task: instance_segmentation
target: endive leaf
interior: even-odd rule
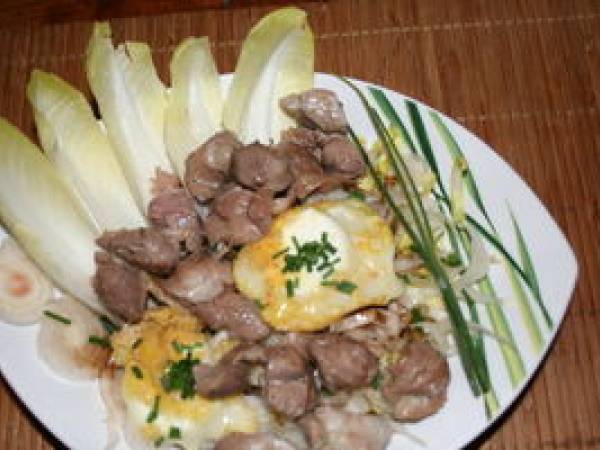
[[[57,76],[34,69],[27,90],[27,96],[34,109],[34,115],[39,137],[46,154],[60,173],[73,187],[83,200],[101,229],[131,228],[144,226],[145,221],[132,196],[129,187],[106,135],[96,120],[89,104],[80,92]]]
[[[139,208],[144,212],[152,197],[152,180],[158,169],[167,172],[172,171],[166,152],[163,138],[164,130],[164,115],[166,104],[166,91],[156,72],[149,47],[143,43],[127,42],[114,49],[108,23],[96,23],[87,50],[86,65],[87,77],[93,93],[96,98],[110,140],[113,146]]]
[[[188,155],[215,133],[220,128],[223,105],[218,73],[210,49],[208,38],[187,38],[178,46],[173,55],[170,66],[172,85],[165,117],[165,141],[168,154],[179,176],[183,179],[185,168],[185,161]]]
[[[104,311],[92,288],[91,279],[95,272],[94,253],[96,249],[94,241],[98,234],[94,224],[90,222],[83,206],[64,180],[38,148],[15,127],[0,117],[0,211],[0,219],[9,232],[18,240],[28,254],[55,283],[97,311]]]
[[[284,113],[279,106],[279,98],[308,89],[313,86],[314,70],[314,40],[312,32],[307,22],[306,13],[298,8],[289,7],[280,9],[264,17],[252,29],[243,44],[229,92],[224,105],[223,116],[224,127],[236,133],[241,140],[246,143],[256,140],[267,144],[270,140],[278,141],[281,130],[294,125],[293,120]]]

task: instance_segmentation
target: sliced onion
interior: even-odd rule
[[[6,238],[0,247],[0,320],[17,325],[25,325],[38,322],[41,318],[44,310],[52,294],[52,286],[50,282],[40,270],[27,257],[13,239]]]
[[[399,274],[406,273],[418,268],[423,265],[423,261],[421,257],[415,254],[410,256],[403,256],[397,257],[394,261],[394,271]]]
[[[67,324],[48,316],[44,315],[41,321],[41,325],[37,339],[38,354],[45,364],[58,375],[67,379],[77,381],[94,379],[99,377],[106,364],[110,353],[109,349],[100,346],[89,342],[90,336],[105,337],[106,334],[97,316],[89,309],[80,302],[70,297],[65,297],[47,305],[46,310],[55,315],[69,320],[71,324]]]
[[[452,333],[452,328],[449,319],[445,321],[433,322],[423,322],[418,325],[422,329],[433,346],[435,348],[443,354],[449,357],[456,354],[456,348]]]
[[[467,229],[471,238],[471,251],[469,264],[466,270],[454,283],[455,290],[459,292],[471,286],[483,278],[488,274],[490,262],[483,240],[479,234],[469,227]]]
[[[359,341],[366,341],[373,340],[384,341],[388,338],[398,336],[405,325],[400,318],[399,311],[391,311],[389,308],[369,308],[346,317],[330,326],[330,332],[342,332]]]

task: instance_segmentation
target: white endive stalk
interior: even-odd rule
[[[173,55],[170,66],[172,84],[165,119],[165,141],[168,154],[179,176],[183,178],[185,170],[185,161],[188,155],[196,149],[220,129],[223,104],[218,72],[211,52],[208,37],[200,38],[187,38],[178,46]]]
[[[242,142],[249,143],[257,140],[265,144],[278,141],[282,130],[294,125],[294,121],[284,113],[279,106],[279,100],[285,96],[312,88],[314,79],[314,39],[304,11],[293,7],[280,9],[264,17],[250,32],[243,44],[229,92],[225,102],[223,113],[223,124],[225,128],[236,133]]]
[[[34,69],[27,90],[27,96],[33,108],[39,138],[47,156],[61,174],[71,185],[86,204],[99,227],[103,230],[140,227],[145,225],[145,220],[134,200],[128,184],[111,145],[105,133],[95,118],[89,103],[79,91],[55,75]]]
[[[127,42],[114,48],[108,23],[96,23],[87,49],[86,68],[89,83],[96,99],[110,140],[120,162],[135,199],[140,209],[145,211],[152,197],[153,179],[158,169],[167,172],[172,172],[164,143],[164,116],[167,99],[166,89],[158,77],[152,59],[150,48],[145,43]]]
[[[0,210],[0,219],[2,223],[43,271],[59,286],[97,311],[104,311],[92,287],[91,279],[95,272],[94,253],[97,248],[93,242],[100,232],[89,219],[84,206],[62,177],[37,147],[14,126],[0,118]]]

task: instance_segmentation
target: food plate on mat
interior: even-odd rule
[[[303,11],[288,7],[263,18],[246,39],[235,74],[217,75],[206,41],[188,39],[174,52],[170,92],[156,78],[147,46],[129,43],[115,51],[107,24],[96,25],[87,56],[88,77],[103,118],[99,126],[82,96],[54,76],[34,71],[28,88],[41,144],[49,159],[41,158],[13,126],[0,122],[0,218],[39,267],[39,271],[5,231],[0,255],[0,368],[6,380],[33,414],[68,447],[80,449],[129,448],[250,448],[244,438],[277,440],[278,448],[350,448],[348,442],[370,449],[446,449],[466,446],[501,416],[527,386],[550,347],[569,304],[577,276],[577,263],[569,244],[542,203],[514,170],[492,149],[458,123],[418,101],[372,83],[313,72],[313,39]],[[157,219],[157,197],[171,198],[188,194],[204,227],[195,240]],[[233,134],[217,137],[232,143],[228,161],[207,168],[208,141],[223,125]],[[244,233],[234,230],[223,197],[246,195]],[[139,245],[154,235],[162,251],[158,260],[139,259]],[[292,155],[308,157],[320,176],[310,187]],[[270,203],[267,224],[247,211],[250,203],[265,195]],[[135,252],[120,228],[141,229],[146,221],[145,212],[153,229],[136,232]],[[108,268],[126,280],[117,293],[103,270]],[[139,282],[144,301],[129,303]],[[244,383],[218,384],[232,373]],[[88,156],[80,156],[76,149],[91,142]],[[139,153],[136,138],[143,139],[145,153]],[[82,302],[61,296],[57,286]],[[109,172],[114,182],[98,187]],[[278,167],[265,175],[265,161]],[[64,132],[63,123],[72,123],[73,133]],[[288,394],[303,391],[302,402]],[[214,190],[206,189],[207,169]],[[338,157],[351,147],[349,159]]]

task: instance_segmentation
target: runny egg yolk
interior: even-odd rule
[[[234,262],[233,272],[236,285],[243,294],[260,303],[262,317],[277,330],[290,331],[313,331],[322,329],[354,310],[367,306],[388,304],[389,300],[400,295],[403,289],[393,270],[394,248],[393,236],[388,225],[366,203],[356,200],[325,201],[288,210],[275,219],[268,234],[261,239],[242,248]],[[329,266],[319,271],[317,265],[309,269],[307,265],[297,264],[290,271],[289,258],[301,255],[304,244],[316,245],[324,236],[336,252],[328,254]]]
[[[143,321],[138,325],[125,328],[111,339],[115,351],[114,355],[124,367],[121,390],[127,410],[127,418],[143,439],[149,442],[167,438],[174,428],[180,436],[173,440],[185,448],[196,449],[202,444],[219,438],[231,432],[254,432],[260,428],[260,418],[256,408],[243,397],[237,396],[216,400],[209,400],[196,395],[183,399],[179,390],[167,392],[162,381],[172,363],[185,359],[214,362],[238,343],[228,338],[215,345],[209,344],[207,336],[200,332],[200,324],[195,317],[174,308],[160,308],[146,313]],[[153,419],[152,410],[157,411]]]

